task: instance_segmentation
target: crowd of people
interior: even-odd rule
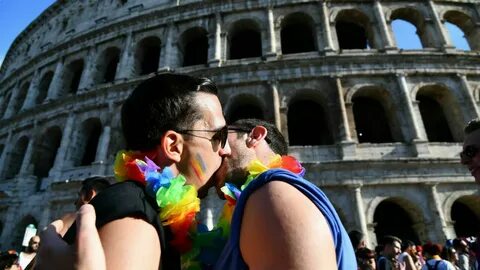
[[[416,244],[412,241],[408,240],[402,240],[398,237],[387,235],[382,238],[374,249],[369,249],[361,239],[362,234],[356,231],[354,231],[349,234],[354,245],[358,266],[358,270],[478,270],[480,256],[478,243],[475,238],[457,238],[446,241],[443,245],[438,243],[428,242],[422,245]]]
[[[464,258],[455,261],[452,250],[459,240],[452,241],[452,249],[447,248],[448,262],[436,263],[442,250],[438,245],[429,243],[423,246],[423,256],[418,255],[418,246],[391,236],[382,239],[380,247],[372,250],[350,239],[334,208],[322,190],[304,178],[305,170],[295,158],[288,155],[288,146],[279,130],[272,123],[257,119],[242,119],[227,125],[217,94],[216,85],[209,79],[171,73],[156,74],[140,83],[125,101],[121,111],[121,123],[127,149],[117,153],[113,171],[119,183],[82,186],[76,205],[79,212],[66,214],[62,219],[52,222],[40,235],[42,243],[35,260],[28,266],[37,269],[197,269],[336,269],[344,270],[363,269],[447,269],[451,265],[463,266]],[[226,201],[220,219],[213,230],[209,230],[194,218],[200,207],[200,198],[206,194],[209,188],[215,188],[219,196]],[[480,121],[474,121],[467,126],[462,161],[480,183],[480,159],[476,145],[480,145]]]

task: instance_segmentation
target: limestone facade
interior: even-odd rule
[[[377,237],[389,233],[419,242],[440,241],[479,230],[480,222],[480,200],[473,179],[459,161],[464,125],[471,119],[479,116],[480,88],[480,4],[473,0],[380,1],[376,0],[287,1],[111,0],[57,1],[26,28],[15,40],[6,57],[0,71],[0,249],[18,247],[26,225],[32,223],[41,228],[63,213],[74,209],[73,203],[81,181],[90,175],[112,175],[112,165],[116,151],[122,148],[119,113],[121,103],[135,86],[151,72],[173,71],[209,77],[217,83],[227,119],[254,116],[273,121],[289,141],[291,154],[299,158],[307,169],[307,178],[324,190],[331,200],[348,230],[355,229],[366,233],[370,248],[377,244]],[[397,20],[407,21],[414,26],[422,47],[417,49],[399,48],[393,23]],[[463,31],[470,50],[457,49],[445,23],[451,23]],[[204,202],[208,207],[203,216],[208,225],[218,213],[218,205],[213,198]]]

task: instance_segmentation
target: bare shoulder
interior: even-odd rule
[[[242,255],[250,268],[300,269],[336,269],[335,251],[332,234],[324,217],[311,200],[293,186],[282,181],[271,181],[254,192],[248,199],[246,204],[241,227],[240,244]]]
[[[107,269],[158,269],[160,260],[160,241],[157,233],[154,227],[150,224],[142,219],[129,217],[124,218],[112,221],[106,224],[99,229],[99,235],[105,251]]]

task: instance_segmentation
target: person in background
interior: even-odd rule
[[[27,266],[35,257],[39,248],[40,241],[40,237],[38,236],[33,236],[29,241],[28,247],[27,247],[25,251],[20,252],[18,260],[19,266],[20,264],[21,269],[25,269]]]
[[[376,255],[374,251],[369,249],[366,247],[360,247],[356,252],[356,256],[359,270],[376,270]]]
[[[415,245],[412,241],[408,240],[404,241],[402,241],[402,252],[398,257],[398,263],[403,265],[405,270],[419,270],[415,265],[414,258],[414,256],[416,260],[416,256],[415,254],[416,250],[416,246]]]
[[[378,257],[377,268],[379,270],[395,270],[399,268],[398,266],[397,257],[400,254],[402,241],[397,237],[388,235],[383,237],[382,242],[383,249],[381,254],[379,258]]]
[[[424,255],[426,258],[426,263],[422,266],[421,270],[456,270],[454,266],[448,261],[441,258],[440,255],[442,250],[442,246],[439,244],[428,243],[424,245],[423,244],[423,249]]]

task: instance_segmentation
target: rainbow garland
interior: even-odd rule
[[[126,151],[122,150],[117,153],[114,166],[115,177],[120,181],[131,180],[139,182],[146,187],[147,194],[155,198],[160,210],[159,216],[163,225],[169,225],[174,236],[171,244],[181,253],[181,269],[197,270],[214,265],[224,246],[229,236],[231,219],[236,202],[242,192],[234,185],[228,182],[222,189],[227,201],[217,224],[213,230],[209,231],[206,227],[195,220],[195,215],[200,209],[200,202],[195,188],[191,185],[185,185],[186,181],[185,177],[180,174],[174,176],[172,171],[168,166],[162,170],[148,157],[153,157],[155,153],[145,153]],[[267,166],[255,159],[247,168],[249,175],[241,187],[242,191],[254,179],[260,174],[270,169],[277,168],[282,168],[303,176],[305,170],[294,157],[275,155]]]
[[[239,190],[234,184],[226,182],[224,187],[221,188],[226,200],[221,215],[217,224],[217,227],[222,229],[223,237],[227,238],[230,232],[231,221],[234,209],[237,201],[240,197],[243,190],[260,174],[270,169],[283,168],[301,176],[305,175],[305,171],[300,162],[291,156],[286,156],[274,155],[268,165],[264,165],[261,161],[257,159],[252,161],[247,167],[248,175],[246,180]]]

